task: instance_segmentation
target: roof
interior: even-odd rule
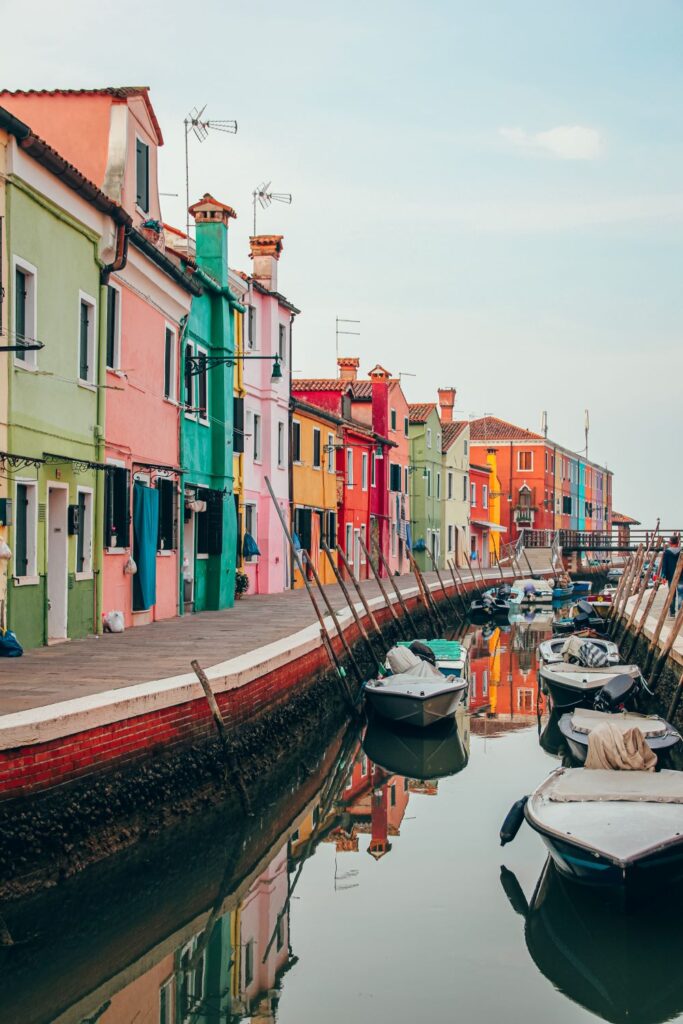
[[[357,381],[346,382],[351,384],[352,392],[352,398],[355,400],[364,401],[368,401],[372,399],[372,381],[368,380],[355,380]]]
[[[456,421],[442,424],[442,451],[444,452],[448,450],[469,425],[469,421]]]
[[[436,403],[412,403],[408,405],[409,411],[409,421],[412,423],[425,423],[429,417],[432,411],[436,409]]]
[[[484,466],[470,462],[470,470],[474,470],[480,472],[490,474],[491,472],[491,467],[488,465]]]
[[[343,418],[330,411],[296,398],[292,398],[292,406],[293,410],[319,418],[325,421],[339,425],[345,422]]]
[[[472,442],[481,442],[507,440],[529,441],[546,440],[542,435],[524,428],[519,427],[509,422],[493,416],[486,416],[470,421],[470,436]]]
[[[614,525],[641,525],[640,521],[618,512],[613,511],[612,516],[612,521]]]
[[[299,314],[301,310],[294,306],[285,296],[278,292],[267,288],[246,272],[229,268],[246,283],[255,290],[263,294],[271,296],[277,299],[280,304],[295,314]]]
[[[318,378],[313,379],[303,379],[291,380],[291,391],[317,391],[321,392],[330,391],[347,392],[351,387],[352,382],[335,378],[330,379]]]
[[[2,90],[4,94],[17,96],[44,95],[106,95],[116,99],[126,99],[137,96],[142,97],[153,125],[158,145],[163,145],[163,138],[160,126],[149,97],[149,86],[122,86],[118,87],[89,88],[77,89],[54,89]]]

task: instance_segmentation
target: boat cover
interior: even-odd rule
[[[606,666],[609,662],[609,657],[604,647],[585,639],[572,635],[565,641],[561,652],[564,659],[575,658],[580,665],[600,668]]]
[[[588,749],[585,764],[585,770],[594,770],[609,769],[622,772],[638,771],[653,772],[657,763],[657,756],[647,743],[645,737],[639,728],[633,726],[623,732],[616,724],[606,721],[588,733]]]
[[[386,661],[394,677],[402,675],[409,676],[413,679],[431,679],[435,678],[443,681],[444,677],[438,668],[423,660],[407,648],[395,646],[388,651]]]
[[[584,768],[562,769],[544,785],[543,796],[552,803],[607,802],[635,802],[683,804],[683,772],[664,769],[657,773],[649,772],[619,772],[603,769],[588,771]]]
[[[588,709],[576,708],[571,715],[571,721],[573,729],[578,732],[588,734],[607,722],[623,733],[633,728],[638,728],[645,737],[665,736],[667,731],[667,723],[657,716],[647,716],[628,712],[613,714]]]

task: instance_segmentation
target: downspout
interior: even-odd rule
[[[291,312],[290,317],[289,346],[288,356],[289,374],[288,424],[288,489],[290,524],[290,529],[294,521],[293,492],[293,471],[292,448],[293,418],[293,409],[291,395],[291,383],[293,350],[292,339],[295,314]],[[294,557],[293,550],[289,549],[289,554],[290,572],[289,570],[290,589],[294,589]],[[325,482],[323,477],[323,496]],[[322,530],[325,525],[323,519]]]

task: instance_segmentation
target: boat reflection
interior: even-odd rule
[[[405,776],[414,780],[429,781],[456,774],[464,769],[468,761],[469,745],[469,731],[468,716],[460,709],[455,719],[449,719],[427,730],[413,731],[393,729],[373,720],[368,727],[363,742],[363,750],[374,764],[388,772]]]
[[[548,859],[529,904],[514,874],[505,867],[501,868],[501,883],[514,910],[525,918],[525,937],[528,950],[536,966],[559,992],[602,1019],[617,1024],[655,1024],[676,1018],[683,1010],[683,977],[676,966],[683,951],[683,931],[680,926],[683,895],[678,891],[673,907],[669,897],[664,914],[660,903],[654,902],[633,914],[626,914],[590,891],[567,885]]]

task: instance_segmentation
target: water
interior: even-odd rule
[[[413,744],[375,727],[365,737],[337,735],[319,764],[310,765],[247,826],[209,815],[149,847],[112,860],[32,900],[6,908],[6,923],[18,945],[0,951],[0,1019],[3,1023],[210,1024],[230,1021],[345,1024],[350,1020],[400,1024],[427,1018],[432,1021],[578,1022],[599,1019],[639,1023],[683,1018],[683,980],[677,965],[683,944],[679,912],[659,905],[626,917],[593,895],[565,886],[548,867],[541,840],[524,825],[513,844],[501,850],[497,831],[512,802],[530,791],[557,762],[539,747],[534,649],[551,632],[545,618],[490,632],[472,631],[470,711],[459,714],[457,727]]]

